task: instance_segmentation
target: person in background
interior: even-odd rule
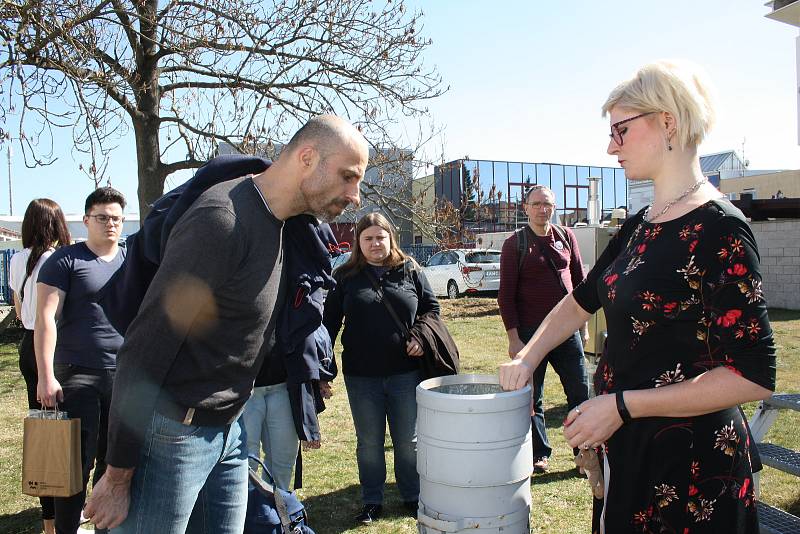
[[[56,202],[47,198],[41,198],[30,201],[24,216],[21,229],[23,250],[13,255],[10,262],[9,277],[9,285],[13,292],[13,300],[16,314],[22,323],[24,330],[19,349],[19,367],[26,384],[28,405],[29,409],[39,409],[43,406],[37,401],[37,390],[38,378],[34,342],[34,331],[37,297],[36,282],[41,267],[56,249],[70,244],[71,239],[62,210]],[[53,497],[40,497],[44,534],[55,534],[54,519],[55,515]]]
[[[564,296],[584,279],[583,265],[574,234],[569,228],[553,225],[551,221],[556,205],[553,191],[542,185],[536,185],[527,190],[525,202],[525,211],[529,220],[528,225],[517,231],[505,240],[501,254],[501,273],[498,303],[509,341],[508,354],[513,358],[530,338],[543,319]],[[533,409],[532,417],[534,473],[546,473],[552,449],[547,438],[543,401],[544,382],[548,361],[559,376],[570,410],[588,398],[588,386],[584,362],[583,344],[588,340],[587,324],[582,327],[548,354],[535,370],[532,383]]]
[[[654,202],[624,223],[584,281],[556,306],[515,359],[500,366],[500,381],[505,390],[523,387],[542,358],[602,306],[607,320],[608,339],[594,378],[596,395],[569,412],[563,433],[570,445],[599,451],[604,474],[604,498],[594,500],[593,532],[611,534],[626,532],[759,533],[752,471],[761,467],[740,404],[769,397],[775,385],[775,351],[763,293],[756,240],[745,218],[702,174],[697,148],[713,124],[714,112],[711,90],[698,67],[683,62],[661,61],[646,65],[612,91],[602,109],[610,115],[611,136],[607,152],[616,157],[630,180],[653,179]]]
[[[38,374],[37,397],[44,406],[56,407],[81,420],[81,452],[83,471],[83,491],[71,497],[55,499],[55,526],[57,534],[74,534],[79,526],[90,473],[97,460],[93,478],[95,483],[101,478],[105,469],[106,431],[118,349],[122,343],[122,337],[111,325],[98,301],[105,285],[122,265],[126,250],[118,244],[123,227],[125,200],[121,193],[109,186],[94,190],[86,199],[84,221],[88,237],[86,241],[57,249],[43,265],[37,279],[37,309],[34,337]]]
[[[416,387],[420,381],[419,358],[423,356],[423,349],[416,341],[407,341],[405,337],[417,317],[430,312],[439,313],[439,305],[424,275],[415,262],[400,250],[394,228],[385,216],[379,213],[371,213],[361,218],[356,227],[356,239],[349,260],[335,271],[336,287],[327,295],[323,323],[334,341],[344,321],[342,337],[342,368],[357,438],[357,459],[363,506],[355,519],[363,523],[371,523],[382,515],[386,474],[385,448],[385,429],[388,420],[394,450],[395,479],[406,510],[416,516],[420,486],[416,466]],[[398,318],[394,319],[384,300],[388,301]]]

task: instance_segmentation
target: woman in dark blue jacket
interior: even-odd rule
[[[426,279],[415,262],[398,248],[395,230],[381,213],[370,213],[357,223],[355,244],[349,260],[334,273],[338,286],[327,295],[323,323],[334,341],[344,321],[342,337],[342,368],[357,436],[357,457],[362,494],[363,508],[355,519],[366,524],[381,516],[386,474],[384,450],[385,427],[388,419],[394,450],[395,478],[406,509],[416,515],[419,492],[419,479],[416,469],[416,408],[415,389],[420,380],[419,361],[424,351],[416,342],[407,340],[406,335],[416,317],[431,312],[439,313],[439,305]],[[390,304],[397,318],[393,318],[384,299]]]

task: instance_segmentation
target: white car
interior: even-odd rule
[[[351,252],[348,251],[335,257],[331,259],[331,263],[332,271],[334,271],[339,267],[348,261],[349,257],[350,259]]]
[[[431,257],[425,265],[423,270],[436,296],[446,296],[452,300],[465,293],[470,293],[499,290],[500,274],[500,251],[488,249],[453,249],[439,252]]]

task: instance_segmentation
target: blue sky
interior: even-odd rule
[[[606,154],[608,120],[600,117],[600,107],[611,89],[643,63],[662,58],[686,58],[703,65],[716,85],[720,97],[717,126],[701,148],[701,154],[741,148],[752,169],[799,168],[800,164],[797,130],[796,28],[764,18],[769,9],[758,0],[589,1],[526,1],[418,0],[409,3],[425,11],[423,35],[434,39],[425,56],[425,64],[436,65],[450,91],[429,103],[435,121],[444,131],[426,147],[427,156],[449,160],[468,155],[472,158],[602,165],[615,165],[615,159]],[[60,203],[67,213],[79,213],[93,184],[78,171],[78,162],[69,152],[69,134],[58,137],[59,161],[49,168],[32,170],[23,167],[17,146],[12,161],[14,215],[21,215],[30,199],[47,195]],[[130,212],[137,212],[135,154],[132,139],[120,142],[109,166],[112,183],[131,200]],[[7,172],[0,173],[0,214],[8,212]],[[172,178],[173,187],[189,175]],[[6,172],[5,149],[0,158]]]

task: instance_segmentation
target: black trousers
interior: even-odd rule
[[[33,331],[26,329],[23,334],[22,340],[19,346],[19,368],[26,384],[28,405],[29,409],[40,409],[41,407],[37,400],[37,391],[38,377],[33,338]],[[54,502],[52,497],[40,497],[39,499],[42,512],[42,520],[49,520],[54,518]]]
[[[81,422],[81,449],[83,484],[83,490],[74,496],[65,498],[55,498],[55,525],[57,534],[75,534],[80,523],[80,516],[85,500],[89,476],[94,466],[93,484],[97,483],[104,473],[106,468],[105,461],[108,421],[115,369],[95,369],[66,364],[55,363],[54,373],[62,388],[64,396],[63,402],[59,405],[60,409],[67,412],[71,418],[79,418]]]

